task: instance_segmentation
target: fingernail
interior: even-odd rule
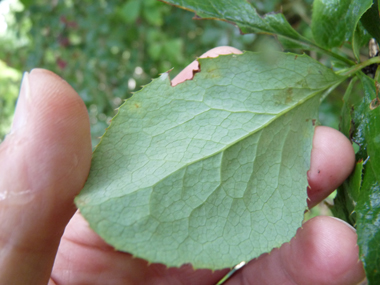
[[[356,229],[350,224],[345,221],[340,219],[336,217],[331,217],[338,221],[343,223],[348,226],[355,232],[356,232]]]
[[[29,77],[29,73],[25,72],[23,76],[22,82],[21,84],[19,96],[17,102],[15,113],[11,129],[11,133],[12,133],[23,127],[27,124],[29,109],[30,100],[31,100]]]

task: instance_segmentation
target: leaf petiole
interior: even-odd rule
[[[371,58],[352,67],[347,70],[346,72],[342,73],[343,76],[347,76],[347,77],[351,76],[359,71],[360,71],[365,67],[373,64],[380,63],[380,57],[375,57]]]

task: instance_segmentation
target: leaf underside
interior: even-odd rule
[[[107,242],[118,250],[125,251],[152,262],[159,262],[171,266],[180,266],[185,263],[190,263],[196,268],[218,269],[233,266],[243,260],[247,261],[290,240],[301,224],[306,206],[307,171],[309,167],[312,138],[321,92],[343,79],[306,55],[275,53],[268,54],[246,52],[241,55],[228,55],[210,59],[199,59],[202,70],[191,79],[172,88],[167,72],[136,93],[121,106],[117,115],[94,152],[91,170],[86,185],[75,201],[82,214],[89,222],[91,227]]]

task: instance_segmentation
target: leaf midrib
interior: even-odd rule
[[[342,80],[335,81],[329,85],[325,86],[319,90],[314,92],[309,95],[291,106],[280,112],[272,119],[258,128],[250,132],[245,135],[222,148],[208,155],[184,164],[180,167],[169,173],[156,182],[148,186],[143,188],[153,188],[159,183],[164,180],[168,177],[181,170],[188,167],[193,164],[203,160],[207,159],[225,151],[237,143],[260,131],[268,126],[276,120],[285,114],[290,112],[292,110],[310,100],[327,89],[339,83]],[[140,190],[139,188],[132,191],[127,194],[123,194],[119,196],[114,196],[110,197],[99,203],[93,204],[94,205],[103,203],[108,200],[127,196]]]

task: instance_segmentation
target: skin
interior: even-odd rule
[[[105,243],[89,228],[87,223],[75,209],[73,200],[84,184],[91,164],[91,142],[89,118],[84,104],[76,92],[61,78],[47,70],[35,69],[29,74],[24,76],[12,130],[0,146],[0,262],[0,284],[210,284],[214,284],[230,270],[193,270],[189,264],[178,268],[167,268],[161,264],[150,264],[129,254],[116,251]],[[358,260],[358,250],[355,230],[342,221],[329,217],[317,217],[306,222],[291,241],[249,263],[228,280],[228,284],[356,284],[365,278],[362,265]],[[308,174],[309,186],[308,193],[310,206],[317,204],[348,176],[355,164],[353,149],[349,141],[337,131],[326,127],[317,127],[314,136],[310,170]],[[171,82],[173,86],[185,80],[191,80],[194,71],[198,69],[197,62],[193,62]],[[241,52],[231,47],[219,47],[208,52],[204,56]]]

